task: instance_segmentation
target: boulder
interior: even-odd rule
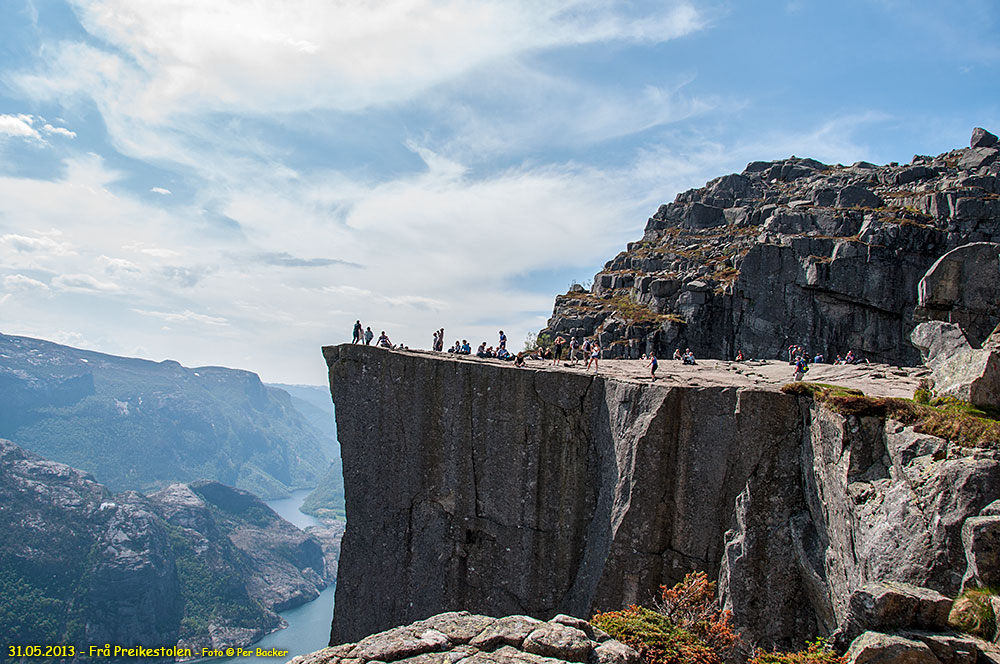
[[[958,324],[971,344],[977,346],[983,343],[1000,320],[1000,244],[988,242],[976,242],[963,245],[946,253],[936,260],[919,281],[917,289],[918,314],[926,319],[940,320]]]
[[[839,208],[864,207],[877,208],[883,206],[883,201],[877,196],[865,187],[854,185],[850,185],[838,191],[835,206]]]
[[[834,638],[838,644],[845,645],[867,630],[880,631],[906,629],[921,629],[934,631],[948,628],[948,615],[952,601],[937,591],[908,584],[887,582],[868,584],[852,593],[848,602],[848,611]]]
[[[524,651],[546,657],[550,657],[575,662],[586,662],[592,650],[591,641],[583,631],[563,624],[550,622],[543,624],[535,629],[524,639],[522,647]]]
[[[985,129],[978,127],[973,130],[970,142],[970,148],[991,147],[998,143],[998,137]]]
[[[926,364],[932,371],[935,396],[950,396],[982,406],[1000,407],[1000,331],[995,331],[987,340],[982,349],[973,349],[959,327],[953,323],[931,321],[919,324],[911,333],[911,343],[920,350]]]
[[[571,662],[595,664],[640,664],[640,656],[633,648],[614,640],[584,620],[562,613],[546,623],[522,614],[498,618],[464,612],[442,613],[423,620],[370,635],[358,642],[338,645],[294,658],[288,664],[459,664],[567,664]],[[592,637],[599,633],[604,637],[600,642]]]
[[[936,657],[928,646],[920,641],[899,636],[868,631],[857,638],[851,645],[847,653],[848,664],[940,664],[940,660]]]
[[[963,590],[968,587],[1000,587],[1000,516],[979,516],[966,519],[962,528],[962,539],[967,561],[967,569],[963,579]]]

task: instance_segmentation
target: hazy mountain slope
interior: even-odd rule
[[[0,435],[44,456],[90,472],[113,491],[157,488],[172,482],[211,478],[269,498],[284,495],[289,488],[315,486],[328,467],[323,434],[299,413],[286,392],[263,385],[255,373],[217,367],[186,368],[173,361],[156,362],[106,355],[24,337],[0,335]]]
[[[329,436],[323,440],[331,447],[325,448],[332,459],[330,466],[313,492],[306,498],[301,507],[301,511],[319,517],[344,520],[345,516],[345,506],[343,474],[333,406],[328,387],[278,384],[270,385],[283,389],[291,395],[293,405],[318,429]]]

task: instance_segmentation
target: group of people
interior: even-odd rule
[[[582,344],[576,336],[568,340],[561,335],[557,335],[553,342],[551,354],[552,365],[557,364],[562,358],[563,350],[568,348],[568,354],[569,366],[575,366],[581,357],[587,360],[585,369],[589,371],[590,367],[594,366],[595,374],[598,370],[598,364],[602,350],[598,342],[585,339]],[[539,359],[548,359],[546,356]]]
[[[370,327],[365,328],[358,319],[353,328],[352,343],[362,343],[369,346],[375,337]],[[376,342],[377,346],[391,349],[395,348],[385,331],[383,330],[378,338]]]
[[[689,347],[685,349],[684,353],[681,353],[680,349],[676,348],[673,355],[673,360],[677,361],[677,360],[681,361],[685,365],[696,365],[695,356]]]
[[[369,345],[374,337],[374,334],[369,326],[365,330],[359,320],[357,320],[354,326],[353,331],[352,343],[364,343],[365,345]],[[381,336],[385,336],[385,332],[383,331]]]

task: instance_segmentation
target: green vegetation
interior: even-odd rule
[[[189,540],[183,528],[164,523],[174,555],[184,603],[184,614],[181,624],[181,637],[207,632],[209,621],[237,626],[263,625],[269,622],[267,610],[249,596],[232,566],[238,562],[243,554],[230,545],[226,549],[227,559],[220,565],[211,567],[199,553],[195,543]]]
[[[663,320],[665,316],[655,312],[645,305],[637,303],[632,300],[626,295],[613,296],[608,300],[608,304],[616,310],[618,314],[630,324],[651,323],[657,323]]]
[[[544,332],[540,334],[537,334],[529,332],[526,337],[523,350],[526,352],[534,351],[537,347],[546,348],[551,348],[554,340],[550,332]]]
[[[747,664],[845,664],[847,656],[836,656],[832,646],[826,639],[818,638],[807,642],[804,650],[796,652],[776,652],[757,650]]]
[[[623,610],[597,614],[591,619],[592,624],[637,650],[643,658],[644,664],[715,664],[744,659],[736,654],[741,646],[740,635],[732,628],[730,612],[719,609],[715,594],[715,583],[709,582],[704,571],[685,575],[685,579],[671,588],[661,587],[661,596],[652,609],[633,605]],[[826,640],[818,639],[807,643],[805,649],[799,652],[771,652],[755,650],[750,659],[751,664],[845,664],[845,658],[836,656]]]
[[[342,466],[338,458],[330,467],[327,473],[316,488],[308,495],[301,506],[300,511],[317,517],[338,520],[346,520],[345,501]]]
[[[3,564],[0,568],[0,624],[4,625],[6,640],[9,644],[29,645],[43,643],[63,643],[64,624],[67,608],[67,601],[52,597],[50,592],[28,580],[25,576]]]
[[[993,640],[997,630],[997,617],[992,606],[991,597],[997,595],[993,589],[973,588],[965,591],[955,600],[948,620],[950,626],[959,631],[975,635],[989,641]]]
[[[786,384],[782,388],[782,392],[810,397],[841,415],[870,416],[894,419],[908,426],[913,426],[917,432],[933,435],[966,447],[1000,447],[1000,413],[994,409],[976,407],[969,403],[949,397],[943,397],[931,400],[927,403],[907,399],[865,396],[861,391],[827,384],[804,382]]]

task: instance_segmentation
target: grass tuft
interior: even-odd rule
[[[842,415],[860,417],[871,416],[896,420],[908,426],[913,426],[917,432],[933,435],[966,447],[1000,448],[1000,410],[978,407],[963,401],[949,397],[938,398],[926,403],[908,399],[866,396],[859,390],[821,383],[799,382],[787,384],[781,388],[784,393],[810,397]]]

